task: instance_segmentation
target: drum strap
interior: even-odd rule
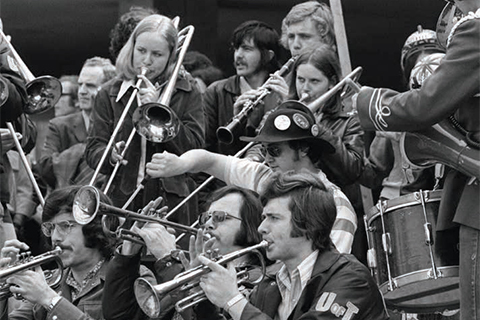
[[[460,123],[455,119],[453,115],[452,114],[449,118],[449,119],[452,124],[458,131],[464,135],[466,139],[466,143],[471,147],[475,148],[476,150],[480,149],[480,142],[473,139],[473,133],[469,131],[462,127]]]

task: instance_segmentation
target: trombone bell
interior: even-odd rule
[[[41,76],[30,81],[26,86],[28,98],[27,104],[24,107],[24,112],[28,114],[35,114],[43,112],[53,107],[57,103],[61,96],[62,92],[62,86],[59,80],[53,77],[49,76]]]
[[[180,127],[180,121],[174,112],[169,107],[156,103],[147,103],[137,108],[132,116],[132,120],[135,126],[137,132],[148,140],[157,143],[167,142],[175,138],[179,131]]]

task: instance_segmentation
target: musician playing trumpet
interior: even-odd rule
[[[200,286],[210,301],[227,312],[234,320],[261,319],[356,319],[389,319],[381,295],[367,268],[351,255],[340,254],[333,247],[329,234],[336,217],[335,203],[332,194],[314,174],[306,171],[298,173],[291,172],[277,174],[270,180],[261,196],[264,206],[262,216],[263,220],[258,229],[264,240],[268,241],[267,255],[268,259],[281,261],[282,268],[273,276],[265,278],[254,290],[248,300],[237,288],[236,276],[232,271],[204,257],[199,257],[200,261],[213,271],[202,276],[200,280]]]
[[[209,252],[222,256],[240,249],[256,244],[260,242],[260,234],[256,231],[261,222],[260,217],[262,208],[259,198],[254,192],[238,187],[231,186],[218,189],[208,198],[207,211],[199,216],[200,228],[196,237],[190,236],[189,260],[183,252],[176,249],[175,236],[167,231],[163,226],[156,223],[148,223],[141,228],[135,226],[132,230],[138,233],[145,242],[147,248],[155,256],[156,260],[154,267],[157,282],[161,283],[170,280],[184,270],[189,270],[200,265],[198,257]],[[107,272],[104,300],[104,314],[106,319],[142,319],[147,317],[141,311],[134,297],[133,286],[134,280],[139,277],[140,253],[140,247],[125,240],[122,245],[116,252]],[[199,319],[215,319],[221,316],[212,304],[205,302],[181,312],[183,319],[189,319],[194,315]],[[160,319],[171,319],[175,311],[174,306],[177,300],[190,292],[183,293],[173,293],[168,295],[168,299],[163,299]],[[246,255],[236,259],[231,263],[238,267],[243,266],[260,265],[255,256]],[[210,240],[204,242],[204,235],[210,235]],[[148,210],[152,202],[143,210]]]
[[[134,126],[132,114],[138,106],[158,101],[168,83],[177,59],[178,35],[177,29],[170,19],[161,15],[149,15],[138,24],[118,56],[116,63],[117,77],[103,86],[96,97],[92,117],[91,129],[87,140],[86,155],[87,161],[92,168],[97,168],[109,140],[128,101],[132,94],[137,77],[142,79],[139,90],[117,136],[112,150],[108,150],[108,161],[104,162],[99,171],[109,176],[116,162],[121,161],[123,164],[116,175],[109,193],[115,206],[122,207],[146,175],[144,166],[154,153],[166,150],[176,154],[180,154],[192,148],[202,148],[204,143],[204,116],[201,97],[191,76],[181,70],[178,75],[171,98],[171,103],[169,107],[178,118],[178,134],[171,141],[160,143],[150,142],[136,133],[122,160],[121,153]],[[188,176],[180,175],[165,179],[151,179],[146,181],[143,189],[135,199],[132,208],[142,208],[151,200],[161,195],[169,207],[173,207],[189,194],[193,181]],[[196,217],[196,201],[190,201],[188,205],[182,208],[172,220],[189,226]],[[142,69],[146,70],[146,74],[142,76]]]
[[[95,218],[92,223],[82,226],[75,222],[72,212],[73,199],[79,189],[78,185],[55,190],[46,198],[42,219],[42,233],[50,239],[53,246],[58,246],[62,251],[60,258],[64,266],[63,277],[58,287],[54,289],[47,284],[43,274],[31,270],[23,271],[8,277],[6,281],[10,285],[10,291],[23,297],[24,301],[20,303],[18,307],[8,313],[6,309],[2,310],[2,319],[56,319],[60,320],[103,319],[103,315],[101,301],[103,293],[105,274],[113,249],[113,240],[105,236],[102,229],[100,217]],[[29,246],[17,240],[13,240],[6,243],[1,252],[2,257],[14,257],[21,250],[27,250]],[[101,197],[102,202],[110,203],[109,199],[102,192]]]

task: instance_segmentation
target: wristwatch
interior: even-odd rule
[[[50,303],[46,308],[48,312],[52,311],[53,309],[59,301],[60,301],[62,297],[58,295],[54,297],[53,297],[51,301],[50,302]]]

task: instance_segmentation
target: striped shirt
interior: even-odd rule
[[[324,172],[318,169],[317,174],[320,180],[324,183],[326,188],[332,191],[337,211],[337,215],[331,232],[330,237],[337,250],[341,253],[350,253],[352,246],[354,234],[357,228],[357,218],[353,207],[344,193],[334,184],[328,180]],[[247,159],[239,159],[229,155],[225,168],[224,177],[225,175],[225,183],[238,186],[255,191],[260,194],[263,192],[269,180],[274,172],[267,166],[261,163],[251,161]]]
[[[289,316],[295,308],[302,293],[311,277],[314,266],[318,256],[318,250],[315,250],[306,258],[300,263],[290,276],[284,264],[278,272],[276,276],[276,280],[282,299],[277,311],[275,318],[275,320],[287,320]]]

